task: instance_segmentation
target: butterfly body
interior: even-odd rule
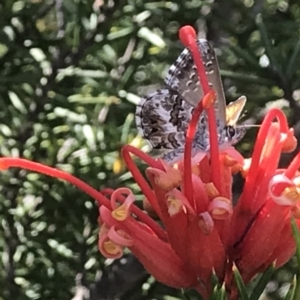
[[[199,80],[197,70],[192,57],[190,50],[186,48],[179,56],[175,63],[171,66],[165,79],[166,88],[160,89],[142,98],[140,103],[137,107],[136,114],[136,124],[143,137],[148,140],[155,149],[159,149],[170,150],[162,157],[169,161],[175,161],[183,152],[185,143],[186,133],[192,114],[194,108],[204,96],[203,90]],[[200,38],[197,42],[202,58],[210,87],[216,91],[216,99],[214,107],[216,115],[218,142],[221,147],[228,145],[232,145],[239,141],[245,133],[245,127],[236,127],[236,123],[245,104],[246,98],[242,97],[227,106],[220,77],[218,63],[213,49],[206,40]],[[208,151],[210,146],[209,140],[208,121],[206,110],[200,115],[193,143],[192,156],[198,152]]]

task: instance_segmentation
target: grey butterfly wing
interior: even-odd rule
[[[165,79],[165,83],[180,94],[185,100],[193,106],[196,106],[204,94],[203,89],[200,83],[196,67],[194,63],[192,55],[189,49],[185,48],[172,66],[171,66]],[[214,50],[205,39],[200,39],[196,41],[200,51],[207,75],[210,87],[216,91],[216,98],[215,107],[217,116],[221,123],[225,125],[226,119],[226,104],[218,63]]]
[[[150,142],[154,149],[172,149],[183,148],[185,143],[185,137],[193,108],[190,104],[185,101],[176,91],[167,89],[160,89],[142,98],[140,103],[137,107],[136,112],[136,124],[142,136]]]

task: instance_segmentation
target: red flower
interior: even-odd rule
[[[134,205],[134,196],[128,188],[120,188],[116,190],[106,189],[99,192],[67,173],[40,164],[17,158],[0,158],[0,168],[19,167],[66,180],[80,188],[96,200],[99,205],[99,249],[105,257],[116,258],[122,256],[124,247],[129,248],[156,279],[169,286],[180,288],[195,288],[206,300],[211,293],[211,277],[214,273],[221,282],[225,281],[227,290],[231,299],[235,299],[236,293],[232,279],[232,268],[236,265],[246,283],[273,263],[278,267],[285,263],[294,253],[295,245],[290,224],[291,216],[299,217],[300,177],[297,171],[300,165],[300,152],[287,169],[277,169],[281,152],[294,150],[296,143],[292,130],[288,128],[286,117],[279,109],[273,109],[266,115],[258,134],[251,159],[246,160],[232,147],[225,149],[220,153],[217,140],[216,125],[213,106],[214,93],[210,91],[201,58],[195,43],[195,35],[188,27],[180,31],[181,38],[191,50],[198,69],[200,81],[206,95],[194,111],[187,135],[183,161],[172,167],[160,159],[156,160],[138,149],[128,145],[123,148],[122,153],[125,161],[135,180],[145,197],[145,203],[156,213],[163,225],[162,227],[147,214]],[[209,117],[210,153],[202,153],[191,159],[191,147],[198,119],[203,109],[207,109]],[[246,180],[243,191],[234,208],[232,202],[232,172],[241,171]],[[146,171],[149,184],[133,162],[132,155],[137,156],[149,166]]]

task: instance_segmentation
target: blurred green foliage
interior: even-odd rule
[[[180,26],[188,24],[194,26],[202,37],[206,35],[217,51],[227,98],[230,102],[242,94],[248,97],[247,118],[253,123],[260,120],[268,107],[276,105],[285,109],[292,126],[296,126],[300,112],[298,103],[300,96],[300,2],[281,0],[227,0],[153,1],[131,0],[75,0],[2,0],[0,5],[0,147],[2,156],[24,157],[71,172],[96,188],[130,186],[138,196],[139,192],[121,160],[120,149],[126,142],[141,147],[145,145],[137,135],[134,120],[134,112],[140,96],[161,86],[167,70],[182,50],[177,34]],[[0,299],[118,299],[181,299],[180,292],[163,286],[153,280],[130,255],[115,263],[101,257],[97,249],[97,207],[93,200],[71,186],[51,178],[15,169],[1,174],[0,199]],[[287,268],[278,271],[269,287],[270,299],[283,299],[287,282],[291,282],[294,266],[292,262]],[[252,129],[239,147],[246,155],[251,151],[256,130]]]

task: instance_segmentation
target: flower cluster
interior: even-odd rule
[[[22,159],[4,157],[0,159],[0,169],[4,170],[10,167],[20,167],[70,181],[92,197],[99,203],[99,249],[104,256],[111,258],[118,258],[122,256],[124,248],[128,248],[157,280],[167,285],[178,288],[195,288],[206,300],[212,292],[211,281],[212,275],[216,275],[220,282],[224,282],[231,299],[236,297],[233,280],[233,266],[237,267],[245,283],[249,282],[255,275],[265,270],[272,264],[279,267],[289,260],[295,251],[295,244],[290,224],[291,215],[299,219],[300,179],[298,171],[300,164],[300,152],[286,169],[278,169],[278,164],[281,153],[295,150],[296,140],[283,112],[277,109],[271,109],[264,119],[258,133],[251,158],[245,159],[232,147],[220,151],[218,147],[216,125],[213,106],[214,94],[209,88],[205,72],[195,40],[195,33],[188,27],[184,27],[180,33],[181,41],[191,49],[205,95],[194,112],[187,133],[184,156],[183,160],[175,165],[169,165],[161,159],[155,159],[130,145],[124,146],[122,152],[124,160],[144,196],[144,203],[148,213],[139,209],[134,203],[135,197],[129,188],[105,189],[99,192],[71,175],[56,169]],[[210,153],[201,153],[195,157],[191,158],[191,148],[197,122],[203,109],[207,109],[209,118],[210,146]],[[245,180],[243,190],[234,207],[232,197],[232,174],[240,171]],[[144,176],[134,163],[133,156],[137,157],[148,165]],[[159,222],[150,217],[155,214]]]

